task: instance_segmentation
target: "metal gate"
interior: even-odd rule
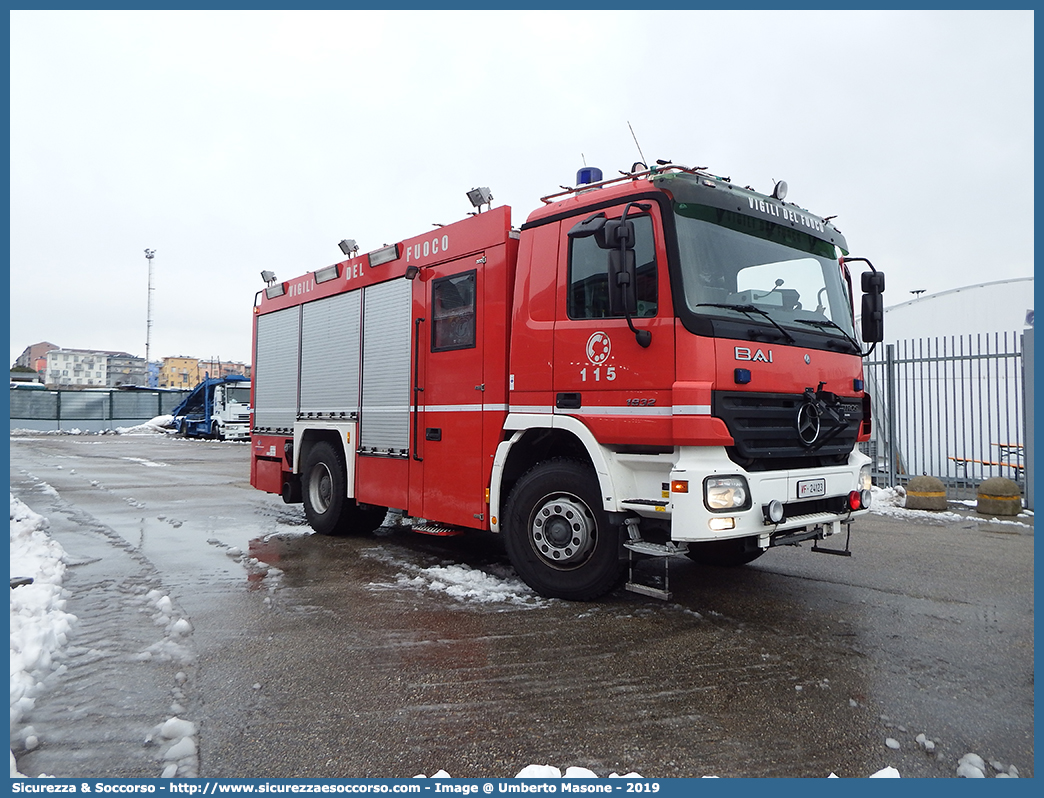
[[[992,475],[1011,478],[1025,488],[1032,459],[1032,439],[1026,435],[1025,412],[1032,404],[1032,376],[1026,381],[1023,358],[1024,338],[1032,338],[1032,329],[1023,334],[1012,332],[907,340],[884,346],[864,366],[873,404],[873,430],[871,440],[860,447],[874,460],[875,484],[897,486],[922,473],[940,478],[959,497],[963,494],[974,496],[975,485]]]

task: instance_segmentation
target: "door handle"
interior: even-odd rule
[[[581,393],[568,393],[564,392],[556,394],[556,408],[561,409],[577,409],[581,408]]]

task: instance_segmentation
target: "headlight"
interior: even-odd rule
[[[749,490],[745,479],[741,476],[730,476],[726,477],[709,477],[704,482],[704,497],[706,508],[712,512],[721,512],[750,509],[751,504]]]

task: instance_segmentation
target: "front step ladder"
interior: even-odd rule
[[[628,550],[628,580],[625,586],[626,590],[666,601],[672,598],[669,586],[669,558],[687,552],[687,545],[678,545],[670,541],[664,544],[652,543],[641,539],[638,529],[639,518],[629,518],[624,522],[628,529],[629,539],[623,544]],[[651,557],[661,558],[663,565],[663,588],[634,581],[635,554]]]

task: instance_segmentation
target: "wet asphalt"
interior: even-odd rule
[[[336,538],[309,534],[301,509],[249,487],[249,446],[150,436],[16,434],[11,439],[11,492],[51,522],[51,533],[69,553],[67,610],[79,617],[58,673],[29,719],[42,742],[32,751],[15,750],[22,773],[84,777],[156,777],[162,769],[151,730],[174,713],[198,724],[198,775],[210,777],[408,777],[443,769],[456,777],[509,777],[529,764],[586,767],[599,774],[638,772],[647,777],[860,777],[892,765],[905,777],[953,777],[959,757],[972,751],[998,767],[1033,776],[1033,531],[1031,517],[999,524],[965,509],[958,516],[912,518],[871,515],[854,526],[851,558],[811,553],[808,546],[775,550],[738,570],[701,567],[681,557],[670,560],[668,601],[618,590],[597,602],[544,601],[518,586],[514,600],[481,601],[436,590],[437,566],[466,566],[501,584],[512,576],[501,542],[493,534],[433,539],[398,529]],[[172,641],[153,617],[149,590],[171,596],[175,613],[191,621],[192,634]],[[636,578],[650,583],[664,577],[659,561],[640,562]],[[931,753],[915,740],[921,733],[936,744]]]

